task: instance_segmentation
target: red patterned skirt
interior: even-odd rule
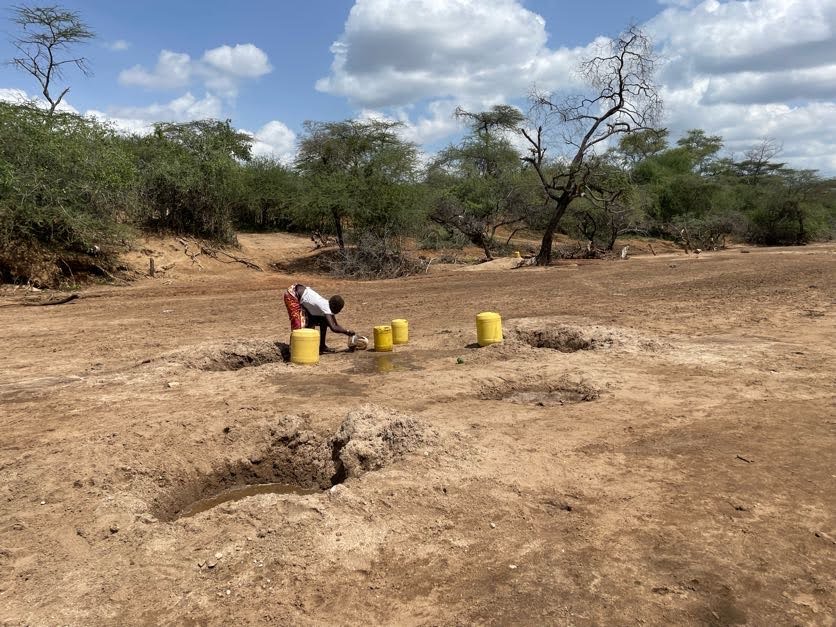
[[[292,284],[284,293],[284,302],[288,312],[292,332],[298,329],[305,328],[307,321],[307,314],[296,295],[296,284]]]

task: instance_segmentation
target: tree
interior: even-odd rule
[[[124,140],[111,128],[92,119],[58,111],[53,115],[31,104],[19,105],[0,103],[0,255],[0,280],[33,280],[45,285],[57,285],[62,274],[69,277],[86,266],[99,273],[115,256],[113,247],[125,234],[124,226],[135,213],[138,203],[136,170]],[[98,251],[94,258],[86,254],[90,249]]]
[[[455,229],[464,235],[475,245],[483,249],[487,259],[491,259],[496,233],[499,228],[520,225],[526,218],[528,206],[535,201],[531,186],[521,166],[520,156],[507,138],[501,135],[501,130],[515,130],[525,118],[517,109],[504,105],[499,105],[486,112],[472,113],[457,108],[457,116],[471,122],[471,132],[458,144],[441,151],[429,168],[428,181],[434,194],[430,219],[451,231]]]
[[[613,137],[654,129],[661,109],[661,103],[654,80],[655,59],[651,40],[637,27],[631,26],[616,39],[608,42],[597,55],[582,63],[580,69],[591,89],[590,93],[556,101],[551,94],[535,92],[532,96],[533,108],[544,120],[535,130],[521,130],[529,144],[530,155],[524,158],[536,171],[543,190],[553,204],[537,257],[537,265],[548,265],[551,261],[553,238],[559,222],[572,202],[585,193],[586,183],[592,172],[589,157]],[[570,149],[571,158],[566,161],[546,160],[547,142],[553,126],[557,126],[564,142]]]
[[[782,152],[783,148],[781,144],[770,138],[764,138],[760,143],[749,150],[745,154],[745,159],[737,164],[738,171],[747,181],[750,185],[757,185],[762,177],[779,172],[787,164],[771,161]]]
[[[72,45],[82,43],[95,37],[94,33],[81,19],[78,13],[55,6],[33,7],[17,6],[13,8],[14,16],[11,20],[22,29],[23,33],[11,42],[21,55],[12,59],[12,64],[32,75],[39,82],[44,97],[50,105],[49,112],[50,117],[71,88],[65,86],[56,98],[52,92],[54,80],[62,78],[65,65],[74,66],[84,74],[89,75],[87,60],[83,57],[62,58],[62,54],[67,53]]]
[[[292,226],[291,216],[294,204],[299,194],[299,176],[288,167],[272,159],[261,157],[254,159],[240,168],[239,173],[242,189],[242,195],[235,209],[235,217],[236,227],[263,231],[286,230]]]
[[[375,120],[366,121],[348,120],[340,122],[305,122],[305,133],[300,142],[295,168],[302,174],[304,185],[301,221],[314,228],[324,228],[327,220],[332,224],[340,249],[345,249],[345,231],[347,224],[359,231],[366,231],[380,238],[400,230],[410,218],[417,166],[417,151],[414,145],[401,139],[396,132],[401,123]]]
[[[709,159],[713,157],[722,149],[723,145],[722,137],[706,135],[704,131],[700,129],[692,129],[687,131],[686,135],[677,141],[677,145],[685,149],[693,158],[696,170],[701,174],[707,172]]]
[[[643,161],[664,151],[667,147],[668,129],[645,129],[647,130],[637,131],[633,133],[622,135],[619,140],[618,147],[615,152],[623,157],[627,164],[634,166]]]
[[[157,123],[151,135],[131,139],[138,169],[142,179],[141,190],[147,212],[139,219],[143,226],[200,236],[226,243],[234,243],[233,212],[243,195],[241,178],[239,174],[240,164],[250,159],[252,136],[232,128],[230,121],[202,120],[185,123]]]

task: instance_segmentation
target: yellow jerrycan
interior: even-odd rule
[[[319,363],[319,348],[320,334],[317,329],[298,329],[292,331],[290,347],[291,351],[291,362],[295,364],[302,364],[307,365]]]
[[[397,345],[402,344],[408,344],[408,321],[404,319],[396,319],[391,321],[391,327],[392,331],[393,343]]]
[[[476,315],[477,337],[477,343],[482,347],[503,341],[501,318],[500,314],[493,312],[483,312]]]
[[[387,352],[393,350],[393,342],[392,327],[389,325],[374,326],[374,348],[375,352]]]

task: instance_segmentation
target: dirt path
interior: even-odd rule
[[[274,256],[303,254],[304,242],[259,236],[242,241],[245,253],[267,271],[207,263],[204,271],[183,268],[125,287],[94,287],[69,304],[52,307],[0,306],[0,477],[0,617],[3,625],[218,624],[798,624],[833,625],[836,563],[836,333],[836,248],[829,246],[650,257],[540,269],[461,271],[448,268],[400,281],[348,282],[270,272]],[[321,293],[342,292],[348,304],[339,321],[370,336],[372,326],[402,316],[410,321],[410,343],[391,354],[328,354],[317,367],[296,367],[281,360],[288,327],[279,293],[292,279],[313,283]],[[179,518],[194,502],[228,488],[272,481],[308,489],[310,493],[262,493]],[[502,313],[506,342],[475,349],[474,315],[483,309]]]

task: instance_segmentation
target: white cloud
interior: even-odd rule
[[[0,101],[16,104],[23,104],[30,101],[28,94],[23,90],[11,88],[0,88]]]
[[[124,51],[130,48],[131,44],[125,40],[120,39],[112,42],[106,43],[105,45],[109,50],[118,52],[120,51]]]
[[[831,0],[754,0],[747,2],[725,2],[706,0],[691,8],[668,8],[647,24],[667,61],[660,75],[667,114],[667,122],[674,137],[693,127],[723,136],[728,150],[740,154],[767,136],[783,143],[785,152],[779,157],[794,166],[816,168],[826,173],[836,173],[836,4]]]
[[[98,110],[93,109],[86,111],[85,115],[94,118],[100,122],[110,125],[118,131],[125,134],[147,135],[153,130],[153,124],[151,121],[135,118],[115,117]]]
[[[290,163],[296,155],[296,134],[283,123],[275,120],[267,123],[254,133],[250,132],[253,139],[252,152],[254,156],[274,158],[284,163]]]
[[[181,122],[211,118],[220,118],[223,110],[222,103],[218,97],[208,93],[201,99],[198,99],[188,91],[187,93],[166,103],[155,103],[151,105],[142,107],[116,107],[108,110],[108,116],[115,119],[137,120],[150,122],[161,121]]]
[[[648,26],[657,36],[664,38],[667,50],[679,64],[695,72],[722,73],[749,71],[767,71],[808,68],[831,63],[836,56],[836,4],[831,0],[763,0],[720,2],[716,0],[706,0],[691,9],[669,8],[649,22]]]
[[[224,45],[205,51],[199,60],[192,59],[189,54],[164,50],[160,52],[156,66],[151,71],[140,65],[122,71],[119,75],[119,83],[153,89],[172,89],[188,87],[195,79],[201,80],[205,88],[226,97],[232,98],[236,97],[241,83],[246,80],[251,80],[269,73],[272,69],[267,54],[253,44],[240,44],[233,46]]]
[[[343,34],[331,47],[334,58],[329,76],[318,81],[316,86],[319,91],[345,96],[360,106],[376,108],[402,106],[424,99],[463,99],[487,102],[506,100],[524,95],[536,81],[547,83],[550,89],[565,85],[582,51],[565,49],[552,51],[545,47],[547,36],[544,19],[513,0],[417,0],[407,3],[396,0],[358,0],[350,12]]]
[[[148,71],[140,64],[119,73],[119,82],[125,85],[133,85],[153,89],[169,89],[186,87],[190,82],[193,70],[191,58],[188,54],[162,50],[159,55],[157,63],[153,71]]]
[[[220,72],[234,76],[246,78],[256,78],[272,71],[267,55],[257,47],[252,44],[240,44],[233,46],[225,45],[206,51],[203,56],[203,61],[209,66]]]
[[[31,96],[24,90],[13,88],[0,88],[0,101],[18,104],[34,103],[38,107],[44,109],[49,109],[50,105],[42,96]],[[62,99],[57,108],[58,111],[68,113],[78,113],[77,109],[68,103],[67,99]]]
[[[664,10],[646,25],[665,63],[658,76],[673,138],[691,127],[722,135],[732,150],[744,151],[768,135],[784,142],[786,160],[835,172],[836,136],[831,136],[836,94],[836,4],[833,0],[658,0]],[[457,103],[470,110],[482,110],[499,102],[520,102],[534,85],[545,91],[578,92],[582,89],[575,72],[578,63],[606,40],[599,39],[581,47],[548,49],[545,20],[514,0],[357,0],[337,41],[332,46],[333,60],[330,74],[316,83],[317,90],[346,97],[367,115],[405,122],[403,137],[421,144],[438,141],[460,130],[451,113]]]

